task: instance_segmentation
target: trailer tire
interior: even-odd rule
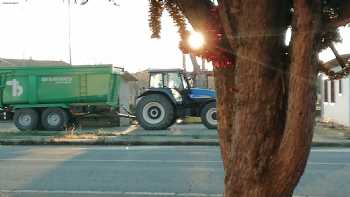
[[[173,104],[164,96],[159,94],[150,94],[152,95],[147,95],[141,98],[136,107],[136,116],[139,123],[144,129],[149,130],[159,130],[166,129],[174,123],[175,116]]]
[[[211,102],[206,105],[205,105],[201,111],[201,119],[203,124],[209,129],[217,129],[217,117],[216,102]]]
[[[47,108],[42,112],[41,119],[41,123],[45,130],[52,131],[60,131],[65,129],[69,121],[69,117],[68,113],[64,110],[60,108]]]
[[[33,109],[16,109],[14,115],[14,123],[17,128],[22,131],[31,131],[37,129],[39,125],[39,115],[37,111]]]

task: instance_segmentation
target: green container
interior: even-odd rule
[[[0,109],[5,107],[13,109],[40,107],[54,107],[69,108],[78,105],[108,105],[115,109],[118,105],[118,92],[120,80],[121,69],[110,65],[97,65],[93,66],[57,66],[37,67],[33,66],[27,67],[23,66],[19,67],[0,67]]]

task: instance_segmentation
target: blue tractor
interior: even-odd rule
[[[190,84],[185,72],[180,69],[157,69],[155,70],[149,70],[149,88],[142,93],[137,99],[136,112],[136,117],[141,127],[147,130],[156,130],[165,129],[175,123],[178,118],[182,118],[188,116],[200,117],[205,126],[210,129],[216,129],[217,127],[216,92],[208,89],[195,88],[191,88]]]

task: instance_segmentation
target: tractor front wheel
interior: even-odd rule
[[[171,125],[174,123],[174,116],[175,118],[174,108],[170,101],[165,97],[163,95],[155,94],[150,94],[152,95],[147,95],[141,98],[136,107],[136,116],[138,121],[141,126],[142,127],[147,130],[157,130],[166,129]]]
[[[201,112],[201,119],[203,124],[209,129],[217,129],[217,115],[216,102],[212,102],[204,106]]]

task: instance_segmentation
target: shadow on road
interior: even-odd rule
[[[26,173],[31,167],[31,179],[24,182],[19,186],[14,189],[21,190],[48,191],[79,191],[84,192],[88,191],[111,192],[128,192],[149,193],[150,195],[158,193],[181,193],[188,194],[192,193],[211,194],[215,194],[222,193],[223,186],[223,171],[218,148],[212,148],[208,149],[199,147],[194,148],[180,147],[171,147],[164,149],[160,149],[156,147],[128,147],[117,147],[89,148],[65,147],[65,149],[55,148],[48,149],[45,154],[40,156],[41,153],[45,152],[45,148],[36,150],[26,157],[33,161],[19,161],[18,168],[22,168],[26,165],[27,170],[22,170],[21,174]],[[66,156],[59,151],[67,152]]]

